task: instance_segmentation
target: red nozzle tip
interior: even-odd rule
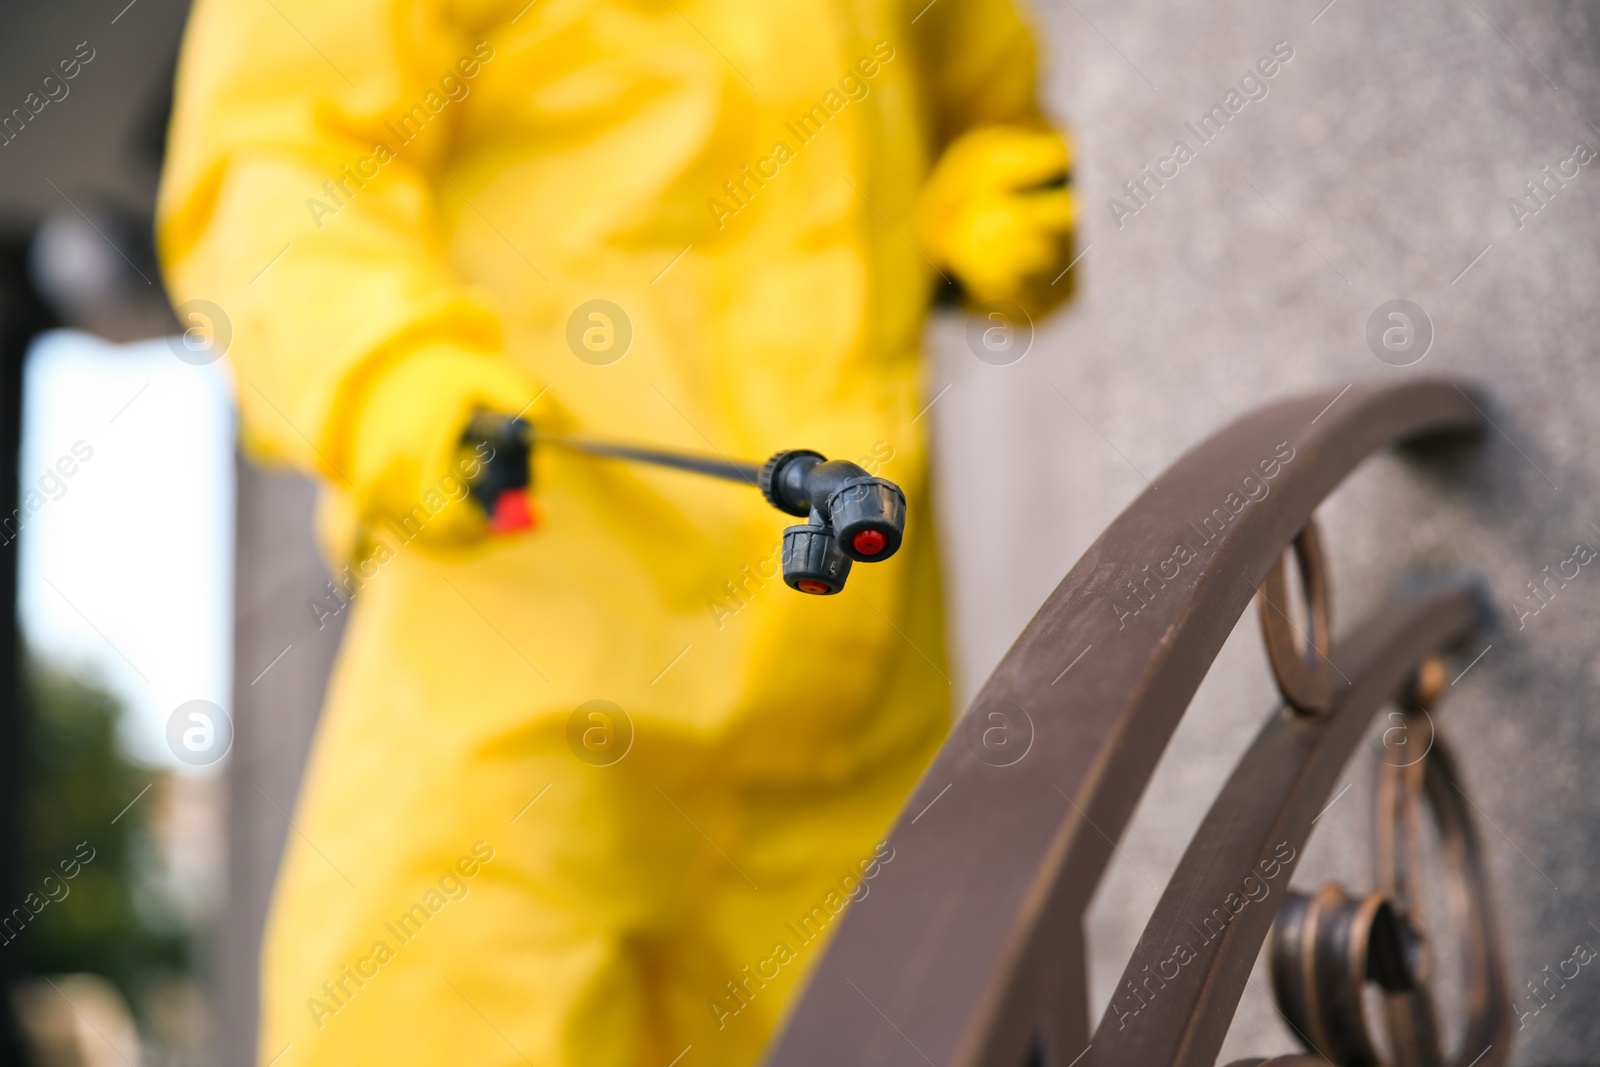
[[[496,534],[506,534],[536,528],[537,520],[529,493],[524,490],[508,490],[501,493],[496,500],[494,512],[489,521],[489,529]]]
[[[802,592],[815,595],[827,595],[830,591],[828,586],[822,582],[811,579],[802,579],[796,583],[795,588]]]
[[[882,552],[886,546],[887,540],[884,534],[876,529],[869,528],[860,531],[853,536],[852,545],[855,551],[864,556],[875,556]]]

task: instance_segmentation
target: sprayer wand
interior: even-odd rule
[[[803,449],[782,451],[760,464],[546,433],[521,419],[482,413],[473,418],[462,440],[465,447],[492,446],[491,456],[472,485],[472,494],[495,526],[500,517],[517,508],[525,509],[531,482],[533,449],[541,444],[596,458],[653,465],[758,487],[767,501],[781,511],[808,519],[805,523],[784,529],[782,553],[784,582],[792,588],[812,595],[832,595],[842,590],[853,562],[874,563],[889,559],[903,543],[907,499],[898,485],[845,460],[828,460],[818,452]]]

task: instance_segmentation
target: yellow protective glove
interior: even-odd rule
[[[371,532],[389,526],[407,540],[419,536],[434,545],[465,544],[482,537],[489,527],[482,509],[468,499],[468,481],[477,475],[481,457],[462,453],[462,434],[472,414],[480,409],[516,415],[536,393],[515,365],[503,356],[441,343],[406,355],[380,374],[367,390],[354,417],[346,449],[346,476],[351,480],[361,525]]]
[[[1052,130],[1016,125],[995,125],[973,129],[952,142],[937,161],[920,197],[918,222],[930,258],[959,281],[972,305],[1009,299],[1034,316],[1047,313],[1070,295],[1070,279],[1061,276],[1071,258],[1075,202],[1070,184],[1071,150],[1063,135]]]

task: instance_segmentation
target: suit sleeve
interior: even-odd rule
[[[1037,104],[1038,59],[1032,32],[1011,0],[935,0],[914,22],[926,87],[933,106],[934,134],[941,147],[965,132],[986,125],[1011,124],[1036,127],[1045,125]]]
[[[185,40],[158,209],[157,240],[169,288],[183,318],[190,307],[202,308],[186,326],[217,318],[217,341],[232,331],[226,354],[236,375],[242,437],[249,453],[321,476],[366,523],[405,514],[449,475],[461,427],[474,407],[519,411],[537,389],[502,351],[501,329],[493,305],[454,272],[440,221],[440,197],[452,195],[444,168],[463,102],[494,51],[484,32],[452,23],[439,8],[404,0],[250,0],[198,0]],[[470,536],[476,519],[464,505],[433,526],[434,538]]]

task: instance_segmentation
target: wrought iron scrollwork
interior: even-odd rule
[[[1357,900],[1333,882],[1312,896],[1293,894],[1281,909],[1271,936],[1269,955],[1278,1007],[1308,1044],[1338,1067],[1444,1067],[1446,1056],[1434,995],[1443,938],[1426,923],[1423,884],[1425,862],[1423,813],[1432,818],[1437,838],[1448,924],[1464,951],[1466,1020],[1451,1067],[1500,1067],[1509,1056],[1510,1017],[1504,964],[1487,874],[1474,821],[1450,749],[1439,732],[1432,714],[1445,687],[1443,662],[1432,656],[1417,670],[1392,717],[1405,744],[1386,745],[1378,759],[1375,848],[1376,890]],[[1374,985],[1381,993],[1384,1042],[1374,1041],[1363,1005],[1363,993]],[[1388,755],[1415,747],[1417,755],[1392,760]]]
[[[1258,590],[1259,619],[1270,665],[1282,695],[1292,708],[1311,715],[1328,709],[1332,690],[1332,669],[1328,657],[1331,629],[1331,613],[1329,581],[1321,537],[1313,519],[1297,535],[1291,547],[1270,571]],[[1297,565],[1306,612],[1303,628],[1292,622],[1286,563],[1291,553]]]

